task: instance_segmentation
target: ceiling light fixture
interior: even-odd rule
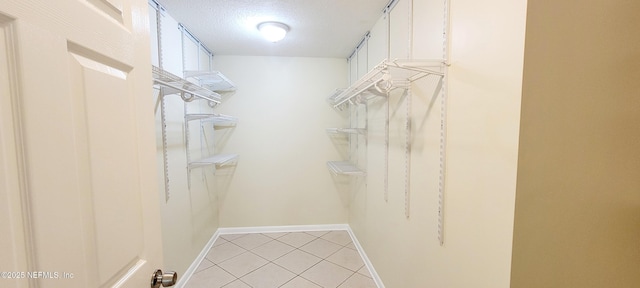
[[[289,30],[289,26],[285,24],[278,22],[262,22],[257,27],[262,34],[264,38],[271,42],[277,42],[283,39]]]

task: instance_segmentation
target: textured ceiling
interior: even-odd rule
[[[310,57],[331,57],[346,58],[368,30],[375,24],[389,0],[158,0],[170,15],[182,24],[216,55],[261,55]],[[271,43],[263,39],[256,28],[257,24],[265,21],[276,21],[285,23],[291,28],[285,39],[276,43]]]

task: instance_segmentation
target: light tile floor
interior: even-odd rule
[[[347,231],[308,231],[310,232],[238,234],[220,235],[185,287],[190,288],[234,287],[263,288],[338,288],[377,288],[354,245]]]

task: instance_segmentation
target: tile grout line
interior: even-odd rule
[[[233,276],[235,279],[223,285],[222,287],[229,285],[229,284],[239,280],[241,281],[239,277],[235,276],[234,274],[229,271],[228,271],[219,265],[234,258],[247,252],[247,250],[242,247],[239,246],[231,241],[221,237],[228,242],[224,244],[229,243],[245,250],[245,251],[239,254],[227,259],[223,260],[219,263],[216,263],[211,260],[210,261],[216,266],[220,269]],[[207,254],[211,252],[211,250],[215,247],[211,247],[211,248],[207,253]],[[205,259],[207,259],[206,256]],[[242,237],[237,237],[240,238]]]
[[[302,274],[314,267],[323,261],[327,261],[331,263],[333,263],[325,259],[330,256],[330,255],[324,258],[321,258],[316,255],[310,253],[301,249],[300,248],[307,245],[312,242],[318,240],[316,239],[321,239],[321,237],[331,232],[332,231],[330,231],[326,233],[321,236],[318,236],[307,233],[304,231],[302,231],[298,232],[294,232],[288,233],[286,234],[297,233],[303,233],[312,237],[314,237],[313,239],[300,245],[297,247],[293,246],[289,244],[278,240],[278,238],[281,238],[287,235],[283,235],[277,238],[271,240],[275,241],[279,241],[278,242],[293,248],[295,249],[282,255],[272,261],[264,258],[259,255],[256,255],[261,258],[266,260],[275,265],[285,270],[294,274],[295,276],[286,282],[279,286],[280,287],[281,287],[292,281],[294,279],[298,277],[299,277],[317,285],[321,287],[323,287],[322,285],[304,277]],[[299,273],[297,273],[286,268],[273,261],[275,261],[287,255],[296,250],[301,251],[299,252],[305,253],[318,258],[321,260]],[[263,245],[265,245],[270,242],[268,242],[254,248],[255,249]],[[322,239],[331,243],[335,243],[334,242],[324,239]],[[331,255],[335,254],[335,252],[331,254]],[[262,267],[266,265],[268,264],[261,266]]]
[[[252,234],[248,233],[244,233],[244,235],[236,238],[232,240],[227,240],[227,243],[231,243],[245,250],[244,252],[235,256],[225,260],[220,263],[221,264],[224,262],[231,260],[244,254],[249,253],[268,262],[250,271],[239,277],[237,277],[229,271],[226,270],[222,267],[217,264],[219,268],[232,275],[237,278],[235,280],[230,282],[231,283],[236,281],[240,281],[249,286],[252,286],[247,283],[241,280],[241,278],[246,276],[251,273],[258,270],[263,267],[271,263],[277,265],[271,261],[253,252],[252,250],[277,240],[268,236],[262,234],[264,233],[258,233],[270,239],[268,241],[262,244],[251,249],[247,249],[233,242],[235,240],[240,239]],[[283,242],[277,241],[281,243]],[[228,285],[228,283],[224,285]],[[287,243],[282,243],[285,244]]]
[[[321,236],[316,236],[303,231],[299,232],[291,232],[276,238],[271,238],[263,233],[258,233],[264,236],[270,238],[270,241],[264,243],[250,250],[233,243],[233,240],[227,242],[233,244],[245,250],[245,252],[225,260],[220,263],[225,262],[248,252],[258,257],[267,261],[267,263],[239,277],[229,283],[224,285],[227,285],[238,280],[250,286],[252,286],[244,282],[241,278],[269,264],[275,265],[295,275],[294,277],[290,279],[286,282],[279,286],[280,287],[291,281],[297,277],[300,277],[317,285],[321,285],[301,276],[303,273],[320,263],[327,260],[300,249],[302,247],[316,240],[321,238]],[[308,268],[299,273],[290,270],[274,262],[279,259],[296,250],[311,255],[320,259],[320,261],[314,264]],[[272,261],[254,253],[252,250],[272,242],[277,241],[282,244],[283,244],[295,249],[276,258]],[[303,233],[315,238],[300,245],[300,247],[296,247],[284,242],[277,240],[291,233]],[[213,265],[219,266],[219,268],[232,275],[235,276],[228,271],[216,264]],[[247,235],[250,235],[250,233],[245,233],[245,235],[234,239],[234,240],[242,238]]]
[[[235,246],[246,251],[248,251],[248,250],[230,241],[229,242],[222,244],[222,245],[230,243],[230,244]],[[239,254],[226,259],[220,261],[220,263],[221,263],[236,257],[244,253],[241,253]],[[212,259],[209,259],[206,255],[205,258],[206,259],[210,261],[216,265],[220,264],[219,263],[215,263]],[[214,248],[213,247],[207,251],[207,255],[212,251],[210,250]]]
[[[348,230],[326,230],[316,231],[310,230],[308,231],[274,232],[272,233],[284,233],[275,238],[268,236],[269,232],[247,233],[226,234],[220,235],[219,239],[227,241],[218,245],[209,247],[206,256],[216,247],[228,243],[230,243],[244,252],[223,260],[217,263],[205,256],[204,259],[212,263],[212,266],[197,272],[200,273],[210,269],[216,266],[223,271],[233,276],[234,280],[224,285],[226,286],[237,281],[239,281],[246,285],[252,287],[242,279],[242,278],[270,264],[277,266],[291,273],[295,276],[279,286],[283,286],[299,277],[317,285],[323,286],[301,275],[324,261],[350,272],[349,276],[339,283],[338,286],[343,284],[356,274],[374,280],[371,276],[364,275],[358,272],[367,265],[363,257],[357,247],[351,234]],[[267,262],[266,263],[246,273],[239,277],[236,276],[219,265],[247,253],[247,252]],[[299,252],[311,255],[319,259],[319,261],[299,273],[290,270],[274,262],[297,250]],[[345,248],[355,251],[363,265],[354,270],[329,260],[330,257],[343,250]],[[338,246],[338,249],[325,257],[320,257],[319,256],[301,249],[303,247],[319,239],[325,241],[334,245]],[[293,249],[271,260],[257,254],[255,250],[274,241]],[[243,247],[235,242],[235,241],[253,234],[259,234],[269,239],[268,241],[250,249]],[[293,233],[302,233],[313,238],[310,240],[298,245],[299,247],[294,246],[281,240],[284,237]],[[346,232],[350,241],[344,244],[324,238],[322,238],[333,232]],[[325,232],[318,236],[307,232]],[[237,237],[229,237],[233,240],[229,240],[224,236],[237,235]]]
[[[310,236],[316,237],[316,239],[314,239],[304,244],[303,244],[299,247],[295,247],[283,242],[279,241],[278,242],[282,243],[291,247],[295,249],[282,255],[272,261],[271,262],[275,265],[284,269],[296,275],[296,277],[301,277],[309,281],[311,281],[301,276],[302,274],[322,261],[323,261],[323,259],[305,251],[299,248],[303,246],[314,241],[321,237],[317,237],[312,235]],[[308,268],[299,273],[297,273],[286,268],[274,262],[275,261],[297,250],[321,259],[320,261],[314,264]],[[306,233],[304,233],[309,235],[311,234]],[[295,233],[297,232],[293,232],[291,233]],[[278,239],[273,239],[276,240]]]
[[[327,239],[321,237],[335,231],[330,231],[320,236],[316,236],[316,239],[302,245],[295,249],[300,251],[317,257],[321,259],[321,260],[298,274],[297,276],[317,285],[323,287],[321,284],[317,283],[310,279],[305,278],[302,274],[307,271],[311,269],[324,261],[345,269],[353,273],[346,278],[340,283],[339,283],[337,287],[341,285],[358,272],[354,271],[347,267],[345,267],[337,263],[331,262],[328,258],[337,253],[342,249],[345,248],[352,250],[354,250],[347,247],[350,243],[354,243],[349,234],[349,238],[352,240],[348,243],[343,245]],[[317,240],[317,239],[321,239],[333,244],[340,246],[340,248],[326,257],[322,258],[308,252],[300,249],[301,247],[305,246],[310,243]],[[358,256],[362,260],[361,256],[358,252]],[[362,267],[357,268],[361,269]]]
[[[356,274],[358,273],[356,272],[355,272],[352,274],[344,280],[337,286],[335,287],[337,288],[339,287],[347,281]]]
[[[206,257],[204,258],[212,262],[216,266],[220,269],[233,276],[235,279],[225,284],[221,287],[227,286],[227,285],[236,281],[240,281],[248,285],[248,284],[241,280],[241,277],[243,277],[249,274],[254,271],[259,269],[268,264],[268,263],[258,267],[239,277],[238,277],[229,271],[225,269],[222,266],[218,265],[228,261],[229,261],[239,256],[249,252],[250,254],[250,250],[247,249],[233,242],[233,241],[244,237],[248,235],[250,234],[246,234],[232,240],[228,240],[222,236],[220,237],[226,241],[224,244],[229,243],[244,250],[245,251],[241,253],[230,258],[223,260],[219,263],[216,263]],[[212,246],[207,253],[208,254],[215,246]],[[261,258],[263,258],[258,255],[255,256],[257,256]],[[253,252],[252,254],[255,255]]]
[[[290,233],[274,238],[264,235],[266,233],[258,233],[269,238],[271,240],[251,249],[244,248],[235,243],[231,243],[246,250],[245,252],[225,260],[220,263],[225,262],[248,252],[268,262],[267,263],[253,270],[236,279],[241,280],[240,278],[245,276],[271,263],[288,271],[295,274],[297,277],[301,277],[316,284],[319,284],[303,277],[302,274],[323,261],[325,261],[338,266],[354,273],[348,277],[343,282],[347,280],[357,273],[368,278],[372,278],[357,272],[363,267],[366,266],[362,260],[362,257],[358,251],[346,246],[353,243],[353,241],[349,234],[350,241],[344,245],[321,237],[335,231],[330,231],[320,236],[316,236],[303,231],[299,232],[290,232],[293,233],[304,233],[313,237],[314,239],[303,244],[299,248],[278,240],[277,239],[285,236]],[[296,250],[319,258],[321,260],[298,274],[274,262],[275,261],[283,257]],[[337,253],[344,248],[346,248],[356,252],[359,258],[364,264],[354,271],[350,268],[334,262],[328,259],[333,255]],[[266,259],[252,251],[273,241],[277,241],[280,243],[295,249],[284,254],[273,260]],[[330,243],[340,246],[340,248],[334,252],[323,258],[321,258],[304,250],[300,249],[301,247],[305,246],[314,241],[319,239],[321,239]],[[247,233],[246,234],[233,240],[240,239],[251,234]],[[290,279],[285,284],[291,281]],[[226,240],[229,242],[234,242],[232,241]],[[225,270],[227,272],[231,274],[230,272]],[[221,266],[220,268],[224,270]]]
[[[241,280],[243,279],[238,278],[226,284],[220,287],[223,288],[230,286],[229,285],[237,281],[239,281],[244,284],[251,288],[252,288],[254,287],[249,284],[243,281]]]
[[[235,279],[229,282],[224,284],[222,287],[227,286],[231,283],[232,283],[239,280],[241,281],[240,278],[237,277],[228,271],[224,269],[225,268],[218,266],[216,263],[215,267],[216,265],[217,267],[230,275],[232,275]]]
[[[217,266],[221,269],[235,277],[236,277],[236,280],[241,280],[241,278],[265,266],[269,264],[271,262],[268,260],[263,258],[248,250],[245,251],[245,252],[235,256],[220,263],[221,264],[224,262],[231,260],[237,257],[247,253],[250,253],[268,262],[246,273],[239,277],[235,276],[234,274],[229,271],[218,265]]]

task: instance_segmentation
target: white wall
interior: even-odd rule
[[[219,183],[220,227],[327,224],[346,223],[349,201],[341,179],[333,179],[326,166],[326,161],[341,159],[345,147],[340,140],[333,140],[326,132],[326,128],[341,126],[346,118],[331,108],[325,100],[337,87],[346,87],[347,75],[347,62],[342,59],[270,57],[230,56],[215,55],[214,60],[214,69],[222,71],[237,85],[238,91],[221,104],[220,112],[239,117],[239,122],[221,144],[223,152],[240,154],[238,165],[220,172]]]
[[[401,91],[391,96],[388,102],[370,102],[367,156],[367,188],[356,191],[351,205],[349,222],[387,287],[509,287],[517,156],[526,1],[452,1],[450,35],[450,62],[447,91],[447,170],[445,202],[445,245],[440,247],[437,236],[439,153],[441,97],[433,94],[436,82],[433,78],[421,80],[413,85],[410,96],[402,95]],[[413,0],[413,49],[409,48],[409,0],[401,0],[390,15],[391,38],[390,49],[391,58],[405,58],[412,53],[414,58],[442,58],[443,1]],[[384,129],[387,105],[390,105],[388,187],[388,202],[384,196],[385,168]],[[405,157],[407,97],[411,97],[411,145],[410,174],[407,179],[405,171],[407,161]],[[410,217],[405,218],[405,185],[410,185]]]
[[[158,100],[158,90],[154,90],[157,153],[159,187],[162,188],[158,192],[161,205],[163,248],[165,265],[163,269],[175,271],[182,275],[207,243],[218,228],[218,209],[214,175],[212,167],[193,169],[189,179],[187,171],[186,141],[187,129],[189,133],[189,152],[192,160],[201,158],[215,152],[213,126],[201,125],[199,121],[191,121],[185,125],[185,113],[213,113],[212,109],[207,105],[206,101],[198,100],[188,103],[184,102],[179,95],[173,94],[164,97],[167,146],[166,144],[169,185],[169,199],[165,197],[165,185],[161,112],[161,104]],[[183,75],[183,70],[209,70],[209,61],[199,45],[187,37],[183,38],[178,22],[167,13],[161,16],[162,69],[180,77]],[[152,51],[157,51],[157,42],[152,42]],[[151,20],[156,19],[154,14]]]
[[[452,287],[508,287],[510,282],[510,269],[513,226],[521,96],[525,23],[527,1],[492,0],[480,3],[476,1],[452,1],[451,12],[451,64],[449,82],[449,107],[448,153],[446,222],[447,256],[456,258],[460,263],[447,265],[445,269],[437,269],[434,273],[445,272],[455,285],[446,285]],[[459,277],[458,269],[469,272],[468,277]]]

